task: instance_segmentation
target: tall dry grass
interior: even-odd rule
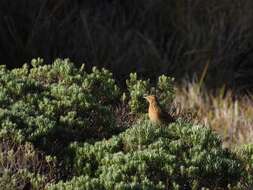
[[[26,0],[18,1],[0,0],[0,61],[10,67],[17,67],[35,57],[43,57],[48,64],[58,57],[68,57],[76,63],[85,63],[88,68],[95,65],[101,67],[106,67],[114,72],[118,80],[124,82],[130,72],[138,72],[139,76],[155,79],[162,74],[169,74],[179,78],[191,77],[196,73],[201,73],[206,64],[209,63],[209,70],[206,82],[211,87],[220,87],[224,83],[237,91],[253,89],[252,74],[253,69],[251,65],[253,58],[253,17],[252,13],[253,1],[249,0],[240,1],[236,0],[214,0],[210,1],[202,0],[169,0],[131,0],[127,1],[112,0],[108,1],[94,0],[81,1],[77,0],[70,1],[56,0]]]
[[[224,146],[233,146],[242,144],[253,143],[253,101],[248,96],[237,99],[234,98],[232,92],[225,92],[223,88],[216,93],[209,93],[204,87],[200,88],[199,83],[195,82],[190,83],[188,82],[176,89],[176,97],[174,102],[177,106],[177,109],[180,109],[191,114],[193,122],[200,123],[210,127],[220,134],[224,142]]]

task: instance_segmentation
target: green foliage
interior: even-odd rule
[[[16,143],[11,139],[2,139],[1,137],[0,142],[0,189],[5,189],[9,190],[16,189],[23,189],[24,186],[30,184],[33,189],[44,189],[45,185],[51,181],[56,179],[59,174],[57,169],[55,157],[47,156],[40,151],[36,150],[32,144],[27,142],[23,144]]]
[[[73,177],[73,179],[69,181],[64,183],[62,181],[55,185],[53,185],[49,186],[48,190],[103,190],[104,188],[98,179],[94,178],[90,178],[89,176],[82,176],[78,177]]]
[[[164,75],[160,75],[162,76],[159,76],[157,84],[156,93],[157,94],[159,99],[160,99],[160,104],[166,106],[168,106],[168,104],[172,103],[172,102],[174,98],[175,93],[174,88],[174,78],[169,77]]]
[[[13,174],[11,171],[5,170],[1,172],[0,181],[0,189],[10,190],[14,190],[14,189],[18,190],[22,190],[25,186],[29,184],[29,186],[33,189],[39,190],[43,190],[46,184],[46,181],[44,177],[39,175],[36,175],[27,171],[28,170],[19,170],[15,173]]]
[[[150,87],[150,81],[148,80],[139,80],[137,79],[137,75],[136,73],[132,73],[131,72],[130,77],[126,82],[129,93],[130,98],[129,103],[130,108],[132,112],[143,112],[146,106],[145,101],[145,100],[143,97],[144,95],[149,93]]]
[[[42,59],[32,60],[32,69],[26,64],[20,69],[7,70],[4,65],[0,67],[0,104],[0,133],[2,136],[7,135],[11,135],[18,141],[27,140],[44,146],[46,144],[50,145],[50,142],[56,138],[64,138],[66,141],[72,138],[79,139],[83,139],[101,136],[105,133],[110,134],[112,129],[115,127],[113,114],[110,110],[119,99],[120,95],[119,89],[116,85],[111,73],[104,69],[100,70],[94,67],[91,73],[86,73],[83,66],[79,69],[75,68],[73,63],[66,59],[64,60],[58,59],[51,65],[44,65]]]
[[[135,113],[142,112],[146,112],[147,104],[146,100],[143,97],[146,95],[152,94],[157,96],[160,101],[161,105],[166,107],[167,106],[173,101],[174,95],[174,90],[173,83],[174,79],[164,75],[161,75],[158,79],[157,84],[154,86],[151,85],[150,80],[139,80],[136,73],[131,73],[129,78],[126,82],[130,97],[129,104],[131,111]]]
[[[170,189],[182,188],[187,186],[196,189],[200,189],[201,187],[212,188],[214,183],[216,188],[225,188],[229,184],[234,185],[240,180],[243,169],[241,161],[235,157],[235,155],[222,148],[220,140],[210,129],[180,122],[173,124],[166,128],[157,128],[148,121],[144,120],[123,133],[108,140],[103,140],[94,144],[80,144],[76,143],[71,145],[70,149],[73,153],[74,157],[74,168],[75,174],[82,177],[72,179],[72,181],[56,184],[52,189],[65,189],[73,183],[76,189],[81,189],[91,184],[101,185],[105,189],[163,189],[166,187]],[[92,179],[87,181],[88,177]]]
[[[247,145],[243,145],[243,146],[236,149],[236,151],[235,151],[239,158],[243,161],[245,169],[244,174],[243,185],[249,188],[250,190],[253,186],[253,144],[249,144]]]
[[[235,153],[222,148],[220,138],[208,128],[178,121],[164,128],[158,128],[148,121],[145,116],[139,115],[142,119],[128,117],[129,107],[133,113],[146,112],[147,104],[142,96],[148,94],[155,94],[163,107],[169,106],[174,97],[173,79],[164,75],[159,77],[156,84],[152,86],[150,80],[139,80],[136,74],[130,74],[130,79],[126,81],[128,91],[122,95],[110,72],[104,69],[93,68],[90,73],[86,72],[84,65],[77,69],[68,59],[63,60],[58,59],[51,65],[44,65],[43,59],[33,59],[30,66],[24,64],[22,68],[9,70],[4,66],[0,66],[0,167],[0,188],[5,189],[22,189],[24,185],[29,184],[35,189],[118,189],[178,189],[187,188],[198,189],[202,188],[231,189],[252,187],[252,159],[253,151],[252,146],[248,146]],[[119,134],[124,129],[119,129],[119,123],[130,128]],[[120,105],[120,99],[128,102],[128,107],[124,103]]]

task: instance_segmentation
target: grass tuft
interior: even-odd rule
[[[182,85],[176,89],[176,94],[174,102],[176,108],[176,112],[179,116],[181,114],[187,115],[188,113],[190,119],[195,123],[201,123],[212,128],[219,134],[223,137],[224,144],[229,146],[239,144],[245,144],[253,142],[253,104],[252,100],[248,97],[242,97],[238,99],[234,99],[232,92],[226,92],[225,94],[223,88],[217,93],[210,93],[204,88],[199,88],[199,83],[193,82]]]

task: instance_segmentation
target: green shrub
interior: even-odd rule
[[[44,189],[46,185],[46,181],[45,177],[31,173],[26,170],[19,170],[15,173],[12,172],[8,170],[5,170],[1,172],[0,181],[0,189],[11,190],[21,190],[26,186],[32,189],[41,190],[43,190]]]
[[[97,184],[102,185],[103,189],[163,189],[166,187],[170,189],[179,189],[185,187],[190,187],[194,189],[200,189],[201,187],[212,188],[226,188],[229,184],[234,187],[241,178],[243,167],[241,161],[233,154],[222,148],[220,139],[209,129],[201,126],[194,126],[179,121],[166,128],[158,128],[149,122],[144,120],[121,134],[110,139],[97,142],[93,145],[87,143],[83,144],[73,143],[70,148],[74,156],[74,169],[75,175],[84,177],[78,178],[88,184],[95,180]],[[59,187],[67,187],[72,183],[76,185],[77,180],[75,177],[72,182],[61,183],[51,187],[54,189],[62,189]],[[81,183],[76,189],[83,189]],[[87,177],[93,179],[86,182]]]
[[[99,179],[93,178],[88,177],[90,176],[82,176],[78,177],[73,177],[73,179],[68,182],[62,182],[62,181],[55,185],[52,185],[48,187],[48,190],[103,190],[104,188],[102,184],[100,183]]]
[[[150,84],[150,80],[138,80],[137,78],[137,74],[135,73],[131,73],[129,78],[126,82],[129,94],[129,104],[131,111],[135,113],[142,112],[146,112],[147,105],[146,101],[143,97],[146,95],[151,94],[156,95],[160,101],[161,105],[166,107],[167,106],[173,101],[174,95],[174,90],[173,83],[174,79],[164,75],[161,75],[158,79],[157,83],[154,87]]]
[[[23,144],[17,143],[10,139],[0,139],[0,189],[5,189],[9,190],[16,189],[23,189],[24,185],[29,185],[35,189],[44,189],[47,183],[51,182],[52,180],[56,180],[60,174],[56,164],[56,159],[50,156],[46,156],[45,154],[40,151],[36,150],[32,144],[27,142]]]
[[[243,173],[244,177],[243,175],[242,185],[244,185],[244,188],[247,189],[252,189],[253,187],[253,144],[246,144],[248,145],[244,145],[238,148],[236,148],[236,151],[235,151],[240,159],[241,159],[244,165],[245,169],[245,171]]]
[[[91,73],[86,73],[83,66],[79,69],[75,68],[73,63],[66,59],[64,60],[58,59],[51,65],[44,65],[42,59],[32,60],[32,69],[26,64],[20,69],[7,70],[4,65],[0,67],[0,130],[2,136],[11,135],[19,141],[27,140],[43,146],[47,144],[52,147],[50,143],[56,139],[63,139],[68,142],[73,139],[78,140],[84,140],[88,138],[101,137],[105,135],[111,135],[115,126],[114,118],[111,109],[118,100],[119,102],[120,94],[119,89],[116,85],[111,73],[104,69],[100,70],[94,67]]]
[[[133,113],[143,113],[147,108],[147,104],[143,98],[144,94],[155,94],[163,107],[169,106],[174,96],[173,79],[163,75],[159,77],[157,83],[152,86],[149,80],[138,80],[136,74],[131,74],[127,84],[128,92],[122,95],[110,72],[104,69],[98,69],[94,67],[90,73],[86,72],[84,66],[77,68],[67,59],[63,60],[58,59],[51,65],[44,65],[42,59],[32,60],[31,68],[26,64],[21,68],[9,70],[4,66],[0,66],[0,141],[0,188],[5,189],[22,189],[24,185],[29,184],[35,189],[42,189],[46,187],[50,189],[177,189],[187,188],[196,189],[206,188],[215,189],[232,189],[248,187],[252,187],[252,156],[253,150],[250,145],[235,153],[222,148],[221,141],[217,135],[207,128],[183,122],[179,119],[174,123],[164,128],[158,128],[148,121],[144,115],[132,114],[141,118],[136,123],[136,118],[127,117],[123,114],[128,114],[130,108]],[[130,128],[119,134],[119,124]],[[127,101],[129,106],[124,108],[124,104],[119,105],[120,98]],[[59,178],[68,182],[58,182]],[[121,121],[115,117],[120,115]],[[47,152],[45,155],[39,148]],[[54,184],[50,184],[53,180]]]
[[[145,101],[146,100],[142,97],[146,94],[149,93],[150,87],[151,89],[150,81],[148,80],[139,80],[137,79],[137,75],[136,73],[132,73],[131,72],[130,77],[126,82],[129,93],[129,99],[130,97],[129,104],[130,108],[132,112],[143,112],[146,106]]]

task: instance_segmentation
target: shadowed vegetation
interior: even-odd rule
[[[253,4],[251,0],[238,1],[218,0],[209,1],[201,0],[194,1],[176,0],[137,0],[124,1],[112,0],[108,1],[92,0],[85,1],[37,0],[12,1],[4,0],[0,2],[0,59],[12,68],[18,66],[34,57],[42,57],[50,64],[54,59],[59,57],[63,58],[68,57],[78,64],[85,62],[88,69],[94,66],[109,68],[115,75],[119,82],[123,84],[129,73],[133,71],[138,73],[142,77],[150,78],[153,82],[160,74],[169,74],[179,79],[200,74],[206,66],[207,72],[206,83],[208,87],[220,87],[224,85],[238,92],[252,90],[252,74],[253,68],[251,63],[253,59],[253,21],[252,10]]]

